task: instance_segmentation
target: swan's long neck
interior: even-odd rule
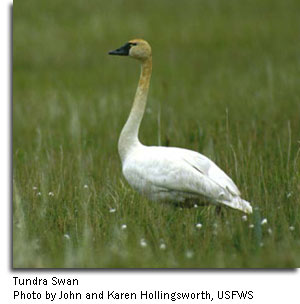
[[[139,127],[141,123],[144,113],[146,105],[151,75],[152,69],[152,57],[149,57],[148,59],[142,62],[141,68],[141,72],[139,81],[133,104],[131,111],[126,123],[123,128],[120,135],[118,144],[118,148],[121,159],[123,163],[131,149],[135,147],[140,144],[138,137]]]

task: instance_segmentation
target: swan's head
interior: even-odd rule
[[[108,53],[110,55],[129,56],[133,58],[137,59],[141,61],[144,61],[151,57],[152,51],[151,53],[151,48],[148,42],[142,39],[134,39],[129,41],[119,48],[115,50]]]

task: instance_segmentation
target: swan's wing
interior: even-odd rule
[[[199,168],[201,168],[201,163],[199,163],[198,159],[201,155],[202,158],[206,158],[207,162],[209,163],[209,167],[207,172],[205,172],[208,178],[209,178],[220,186],[228,191],[234,196],[240,196],[240,192],[236,185],[228,175],[222,170],[213,162],[204,156],[198,153],[194,153],[197,155],[194,155],[193,159],[196,164],[198,164]]]
[[[246,213],[252,213],[252,207],[250,203],[244,200],[240,196],[240,192],[234,182],[214,163],[206,157],[196,152],[188,150],[184,150],[182,156],[185,161],[189,162],[191,166],[200,172],[205,175],[205,183],[214,183],[220,187],[213,187],[215,196],[212,198],[232,208],[240,210]]]
[[[183,149],[179,149],[182,154],[182,159],[190,164],[194,169],[198,170],[204,174],[208,178],[213,182],[217,184],[224,189],[225,189],[235,196],[240,196],[240,191],[230,177],[213,162],[205,156],[201,154],[194,151]]]
[[[184,149],[177,148],[155,147],[145,147],[132,155],[132,160],[128,159],[125,163],[123,168],[123,172],[129,183],[137,189],[145,187],[145,184],[150,184],[165,191],[175,191],[202,195],[214,200],[231,199],[227,189],[230,189],[230,193],[239,194],[238,189],[228,176],[211,161],[206,157],[196,152]]]
[[[228,191],[234,196],[240,196],[240,192],[236,185],[229,176],[224,173],[220,168],[213,163],[212,162],[210,169],[208,173],[208,176],[217,183]]]
[[[250,203],[240,198],[239,191],[233,181],[219,168],[210,160],[206,157],[196,152],[188,150],[176,148],[156,147],[144,147],[144,146],[133,151],[123,164],[123,172],[125,177],[132,187],[153,199],[166,199],[176,201],[183,201],[187,198],[193,198],[203,196],[218,203],[224,204],[232,208],[240,210],[247,213],[252,213],[252,208]]]

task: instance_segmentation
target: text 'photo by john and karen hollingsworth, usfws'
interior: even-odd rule
[[[14,1],[13,12],[13,226],[13,268],[300,268],[300,15],[300,2],[295,0],[203,0],[179,1],[175,0],[51,1]]]

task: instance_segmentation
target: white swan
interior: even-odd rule
[[[141,64],[141,73],[135,97],[131,111],[126,123],[122,130],[118,144],[118,148],[122,164],[122,170],[125,177],[129,184],[136,190],[154,201],[168,201],[183,204],[188,204],[192,202],[204,201],[213,203],[226,205],[232,208],[240,210],[246,213],[252,213],[252,208],[249,202],[243,200],[240,196],[240,192],[235,184],[216,164],[202,154],[186,149],[170,147],[148,146],[141,144],[138,138],[139,127],[144,114],[152,69],[152,58],[151,47],[145,40],[139,39],[134,39],[117,49],[108,53],[114,55],[128,56],[139,60]]]

